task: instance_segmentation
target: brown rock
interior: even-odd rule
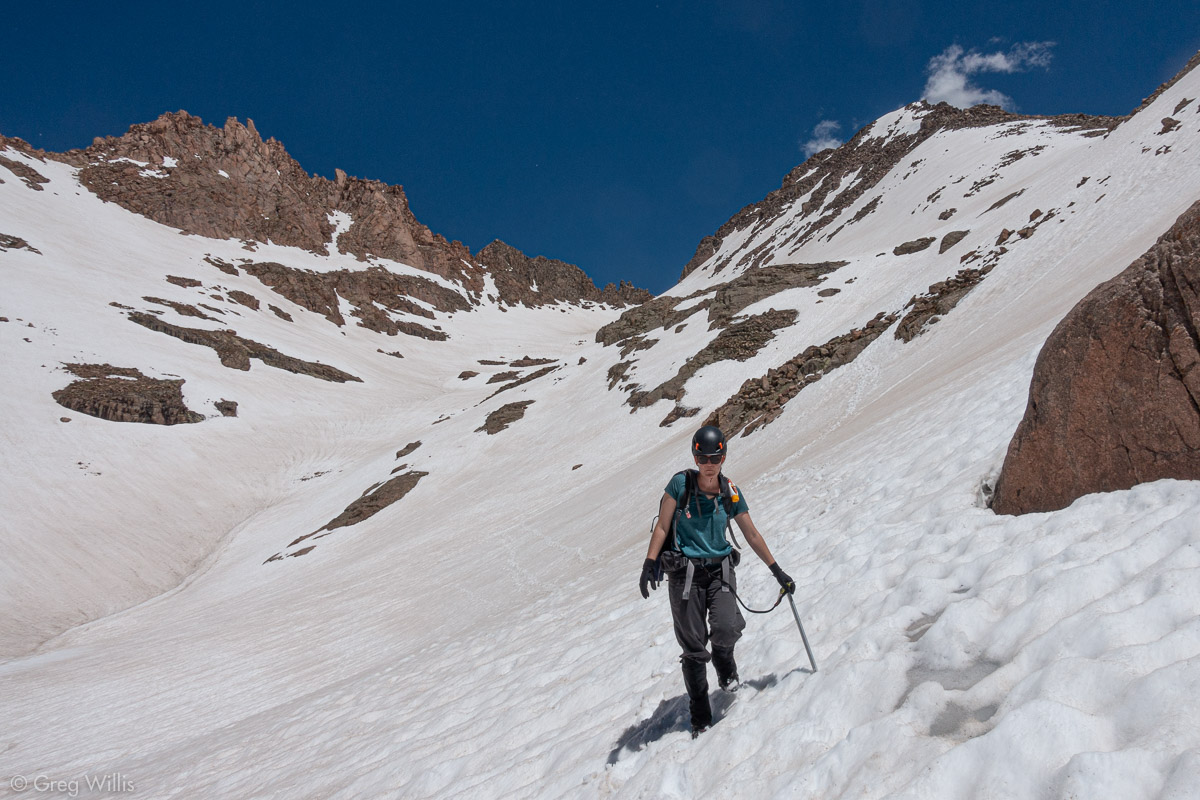
[[[559,369],[559,366],[546,366],[502,386],[496,390],[486,399],[490,399],[500,393],[517,387],[525,384],[549,374]]]
[[[26,249],[34,253],[41,255],[41,251],[31,245],[25,240],[19,237],[0,233],[0,252],[4,252],[9,249]]]
[[[951,310],[991,271],[991,266],[980,269],[962,269],[953,277],[930,286],[926,295],[912,298],[905,307],[908,311],[898,324],[894,334],[895,338],[908,342],[923,332],[926,326],[934,323]]]
[[[311,537],[322,538],[334,530],[356,524],[373,516],[403,498],[429,473],[418,471],[410,471],[381,483],[375,484],[349,505],[336,517],[316,531],[293,540],[288,546],[293,546]],[[297,555],[310,551],[314,545],[292,554]]]
[[[303,374],[333,382],[361,382],[361,379],[330,366],[314,362],[309,362],[285,355],[266,345],[238,336],[235,331],[222,330],[214,331],[181,327],[163,321],[152,315],[139,312],[131,312],[127,317],[132,321],[149,329],[167,334],[188,343],[210,347],[215,350],[223,365],[230,368],[249,371],[251,358],[258,359],[268,366],[299,374]]]
[[[1014,514],[1061,509],[1086,493],[1118,490],[1162,478],[1200,480],[1200,263],[1200,201],[1187,210],[1149,251],[1117,276],[1092,290],[1057,326],[1044,345],[1036,363],[1026,413],[1010,443],[992,506],[997,513]]]
[[[893,254],[897,256],[910,254],[922,251],[926,249],[936,241],[936,237],[923,237],[916,240],[906,242],[894,248]]]
[[[519,250],[499,240],[495,240],[476,254],[475,259],[486,267],[493,276],[501,301],[510,305],[522,304],[533,308],[555,302],[567,302],[577,304],[586,301],[617,306],[637,305],[653,298],[650,293],[622,281],[619,287],[609,284],[603,291],[598,289],[587,275],[575,265],[541,256],[530,258]]]
[[[650,406],[664,398],[676,401],[676,408],[668,416],[668,420],[682,405],[686,382],[703,367],[724,360],[746,361],[756,355],[775,335],[775,331],[790,326],[796,321],[797,313],[795,310],[771,310],[748,318],[722,331],[701,350],[681,365],[674,376],[650,391],[634,391],[626,401],[634,409]]]
[[[233,301],[257,311],[260,307],[260,302],[257,298],[250,294],[239,290],[233,290],[228,292],[229,298]]]
[[[939,248],[939,255],[944,253],[965,238],[971,232],[968,230],[963,230],[959,231],[953,231],[946,234],[943,238]]]
[[[188,316],[195,317],[211,321],[216,321],[216,319],[203,313],[197,308],[189,304],[180,303],[155,297],[147,296],[142,298],[146,302],[169,307],[182,316]]]
[[[896,320],[896,315],[880,313],[864,326],[834,338],[822,345],[810,346],[780,367],[769,371],[764,377],[747,379],[738,391],[709,415],[704,424],[718,426],[730,437],[739,432],[744,436],[776,419],[782,412],[783,407],[806,386],[820,379],[823,374],[851,362]]]
[[[110,421],[168,425],[202,422],[203,415],[189,410],[184,403],[181,388],[185,380],[165,380],[149,378],[136,369],[89,364],[63,364],[66,369],[82,379],[52,393],[56,402],[69,409]]]
[[[0,167],[6,168],[24,182],[27,187],[36,191],[43,191],[41,184],[50,183],[48,179],[31,167],[21,162],[0,156]],[[1,144],[0,149],[4,149]]]
[[[510,424],[523,418],[527,408],[535,401],[527,400],[507,404],[490,413],[483,424],[476,432],[484,432],[493,435],[507,428]]]

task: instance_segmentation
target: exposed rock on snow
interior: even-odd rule
[[[519,359],[509,362],[509,366],[521,368],[532,366],[540,366],[557,362],[557,359],[551,358],[532,358],[527,355]]]
[[[731,280],[683,297],[663,295],[626,311],[616,320],[599,329],[595,340],[606,345],[622,342],[660,328],[665,329],[676,326],[700,310],[707,310],[710,330],[728,325],[732,318],[751,305],[788,289],[816,286],[822,282],[825,276],[848,263],[843,260],[810,264],[781,263],[748,270]],[[713,296],[696,304],[686,302],[710,292]]]
[[[834,338],[822,345],[809,347],[779,367],[770,370],[763,377],[747,379],[737,393],[709,415],[704,424],[718,426],[729,438],[740,431],[746,435],[776,419],[782,412],[784,406],[806,386],[819,380],[825,374],[852,361],[896,320],[896,315],[886,315],[881,312],[864,326]]]
[[[288,544],[289,548],[307,540],[323,538],[338,529],[356,524],[369,518],[397,502],[408,494],[428,472],[412,470],[371,486],[358,498],[347,506],[343,512],[314,532],[299,537]],[[292,557],[303,555],[313,550],[316,545],[310,545],[286,555]],[[270,563],[286,557],[283,553],[275,553],[263,563]]]
[[[710,330],[728,325],[732,318],[753,304],[786,290],[816,286],[823,282],[827,275],[846,265],[846,261],[830,261],[813,264],[774,264],[747,271],[736,278],[718,287],[708,307],[709,325]]]
[[[491,394],[487,399],[494,397],[500,393],[517,387],[533,381],[561,368],[557,366],[548,366],[543,368],[504,385]]]
[[[230,300],[254,310],[260,309],[260,301],[255,297],[249,293],[238,290],[232,290],[227,293]]]
[[[396,453],[396,458],[399,459],[408,455],[415,451],[423,443],[420,441],[415,441],[408,444]]]
[[[194,317],[211,321],[217,321],[216,319],[203,313],[197,308],[189,304],[181,303],[151,296],[145,296],[141,299],[149,303],[165,306],[170,308],[180,315]]]
[[[953,231],[945,235],[939,247],[939,255],[944,253],[958,243],[970,233],[969,229],[968,230]]]
[[[1098,286],[1059,323],[1039,354],[1025,414],[1009,446],[992,507],[999,514],[1015,514],[1062,509],[1084,494],[1129,488],[1138,483],[1165,478],[1200,480],[1200,281],[1200,206],[1197,202],[1146,253],[1116,277]]]
[[[930,286],[927,294],[919,297],[913,297],[904,308],[912,308],[900,321],[894,334],[895,338],[908,342],[920,334],[926,326],[947,313],[991,271],[992,266],[986,266],[980,269],[962,269],[953,277]]]
[[[771,310],[751,317],[724,330],[701,350],[684,363],[673,377],[649,391],[634,391],[626,402],[635,409],[649,406],[665,398],[679,402],[683,399],[685,383],[702,368],[716,362],[728,360],[745,361],[755,356],[762,347],[773,338],[776,330],[787,327],[795,322],[797,315],[795,310]],[[672,411],[677,416],[682,412]]]
[[[15,236],[0,233],[0,252],[4,252],[10,249],[26,249],[34,253],[41,255],[41,251],[31,245],[23,239]]]
[[[596,334],[596,341],[608,346],[620,342],[634,336],[642,335],[659,328],[666,328],[678,324],[696,312],[695,306],[676,312],[675,307],[682,302],[709,291],[707,289],[685,298],[680,298],[666,295],[660,296],[626,311],[616,320],[600,328]]]
[[[343,326],[346,322],[340,310],[340,297],[355,308],[351,313],[358,318],[361,327],[390,335],[402,332],[438,340],[446,337],[412,322],[398,323],[379,307],[394,313],[406,313],[432,319],[435,314],[409,298],[427,303],[442,311],[463,311],[470,307],[463,295],[437,283],[417,276],[396,274],[381,267],[371,266],[364,270],[340,270],[329,272],[318,272],[293,268],[272,262],[242,263],[241,268],[287,299],[321,315],[338,326]]]
[[[50,181],[36,170],[28,165],[0,155],[0,167],[6,168],[24,182],[27,187],[36,191],[43,191],[42,185]],[[4,147],[6,140],[0,136],[0,150]]]
[[[267,365],[290,372],[307,375],[331,382],[362,382],[359,378],[327,365],[305,361],[285,355],[269,346],[238,336],[236,331],[214,331],[182,327],[167,323],[150,314],[135,311],[129,314],[130,320],[151,330],[161,332],[192,344],[197,344],[213,348],[225,367],[249,371],[251,358],[257,358]]]
[[[401,499],[415,487],[419,481],[430,473],[418,471],[409,471],[368,489],[364,494],[353,502],[340,514],[322,527],[318,533],[356,524],[372,516]],[[303,537],[292,542],[290,546],[309,537]]]
[[[201,422],[204,416],[187,408],[184,402],[181,389],[184,379],[170,380],[149,378],[136,369],[116,367],[106,364],[63,364],[67,370],[81,379],[51,394],[57,403],[69,409],[110,421],[170,425]]]
[[[906,255],[922,251],[926,249],[936,241],[936,237],[924,237],[904,243],[894,248],[893,254],[897,256]]]
[[[483,425],[476,430],[476,432],[485,432],[489,435],[493,435],[507,428],[510,424],[523,418],[527,408],[535,401],[527,400],[507,404],[488,414]]]

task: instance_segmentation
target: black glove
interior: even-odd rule
[[[781,569],[777,563],[773,563],[768,567],[785,592],[789,594],[793,594],[796,588],[794,583],[790,577]]]
[[[644,562],[640,577],[639,586],[643,598],[649,598],[649,593],[648,588],[656,590],[659,579],[656,574],[657,570],[657,564],[656,560],[647,558]]]

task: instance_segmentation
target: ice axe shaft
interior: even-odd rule
[[[787,597],[806,650],[811,665],[814,673],[817,671],[817,666],[810,646],[799,616],[793,599],[791,593],[787,593]]]

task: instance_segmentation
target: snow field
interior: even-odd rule
[[[39,197],[13,180],[0,187],[1,231],[25,237],[47,255],[7,252],[0,314],[35,321],[34,332],[0,323],[3,360],[22,388],[0,394],[7,425],[4,481],[29,502],[5,502],[3,605],[22,614],[5,641],[103,614],[0,666],[0,749],[13,772],[57,776],[120,770],[153,797],[845,797],[1192,797],[1200,788],[1197,719],[1200,586],[1195,534],[1200,486],[1171,480],[1084,499],[1057,513],[998,518],[980,502],[983,483],[994,479],[1024,405],[1035,355],[1055,322],[1096,283],[1124,268],[1195,198],[1196,167],[1174,151],[1148,163],[1130,155],[1155,137],[1157,111],[1200,89],[1190,76],[1106,140],[1086,140],[1058,163],[1052,149],[1018,162],[1031,187],[989,225],[1066,203],[1085,157],[1113,176],[1080,213],[1014,244],[993,273],[944,320],[907,345],[885,334],[855,361],[804,390],[767,429],[732,441],[729,468],[778,561],[798,583],[796,601],[821,670],[813,675],[789,611],[751,617],[737,654],[745,687],[732,702],[715,695],[719,724],[692,742],[664,587],[644,602],[635,586],[660,488],[681,467],[692,420],[660,430],[663,404],[632,414],[604,378],[618,353],[591,340],[615,311],[487,309],[437,319],[453,337],[440,344],[338,328],[245,278],[226,277],[200,261],[203,253],[268,260],[229,244],[184,236],[69,191],[70,175],[36,164],[53,181]],[[930,251],[873,265],[873,246],[826,281],[844,290],[821,305],[797,292],[800,321],[750,363],[711,365],[688,383],[685,404],[713,407],[745,379],[953,274],[976,233],[938,261]],[[362,376],[364,384],[334,385],[254,364],[248,374],[220,367],[213,352],[135,327],[105,304],[151,294],[190,303],[164,273],[244,290],[291,312],[295,326],[261,312],[227,320],[240,334]],[[48,392],[68,382],[54,360],[98,361],[182,376],[193,409],[221,396],[240,401],[239,417],[161,429],[64,415]],[[398,505],[322,539],[307,556],[262,564],[297,536],[314,531],[402,462],[430,474]],[[559,357],[562,370],[493,398],[485,377],[456,378],[481,358]],[[648,374],[695,352],[707,323],[689,319],[686,331],[638,354]],[[768,571],[748,552],[738,577],[741,595],[759,608],[778,590]],[[911,214],[881,210],[863,221],[894,245],[915,237]],[[495,436],[474,432],[491,409],[532,398],[526,417]],[[346,263],[278,248],[294,265]],[[210,324],[165,313],[163,318],[192,328]],[[417,439],[422,447],[398,461],[394,452]],[[402,361],[374,351],[401,348]]]

